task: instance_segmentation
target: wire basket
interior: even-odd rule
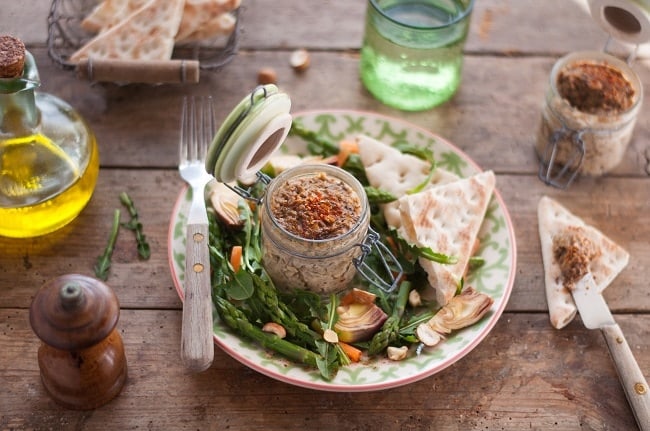
[[[74,70],[77,65],[69,61],[71,55],[96,35],[81,28],[81,21],[90,13],[101,0],[53,0],[48,18],[48,35],[47,44],[49,56],[59,65],[66,70]],[[199,42],[176,45],[171,59],[199,61],[200,70],[216,71],[228,64],[237,52],[240,34],[240,15],[239,8],[231,12],[236,20],[234,29],[229,35],[203,40]]]

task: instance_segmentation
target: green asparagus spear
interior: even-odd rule
[[[285,303],[280,300],[275,289],[271,286],[269,282],[256,274],[252,274],[255,286],[255,297],[261,304],[269,314],[272,320],[284,326],[288,335],[304,346],[315,346],[315,341],[321,338],[319,334],[312,330],[305,324],[301,322]]]
[[[143,232],[143,226],[139,220],[139,216],[133,201],[126,192],[122,192],[119,197],[121,202],[127,209],[131,218],[128,223],[123,223],[122,226],[135,232],[138,252],[142,259],[149,259],[151,253],[150,251],[150,247]]]
[[[311,154],[318,155],[325,157],[338,154],[339,148],[337,144],[324,138],[323,135],[308,129],[298,122],[294,121],[292,124],[290,131],[290,135],[294,135],[300,137],[306,141],[307,141],[309,150]]]
[[[94,268],[95,274],[98,278],[105,281],[108,277],[108,272],[111,265],[111,260],[116,240],[119,232],[120,210],[116,209],[114,213],[113,223],[108,242],[103,254],[99,256],[96,264]]]
[[[264,347],[274,351],[292,360],[312,366],[317,368],[317,362],[321,359],[319,355],[307,349],[280,338],[276,335],[265,332],[251,323],[241,311],[227,300],[217,295],[214,299],[215,305],[221,319],[231,328],[246,337],[258,342]]]
[[[403,281],[400,285],[397,298],[392,313],[384,323],[380,331],[373,336],[369,345],[368,354],[372,356],[381,352],[392,343],[396,342],[399,337],[399,325],[405,310],[411,288],[411,283],[407,281]]]

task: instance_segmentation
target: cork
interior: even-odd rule
[[[25,57],[25,47],[22,41],[10,35],[0,35],[0,78],[13,78],[21,76],[23,72]]]

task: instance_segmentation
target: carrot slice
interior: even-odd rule
[[[343,140],[339,142],[339,151],[337,161],[337,166],[341,167],[347,160],[350,154],[356,153],[355,154],[359,152],[358,145],[356,141],[348,140]]]
[[[234,272],[237,273],[241,267],[241,262],[243,250],[242,251],[242,246],[236,245],[238,246],[233,246],[230,257],[230,263],[233,268]]]
[[[352,362],[358,362],[361,360],[362,352],[361,350],[351,345],[346,343],[339,340],[338,344],[344,352]]]

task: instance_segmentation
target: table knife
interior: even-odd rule
[[[584,277],[577,282],[572,290],[572,294],[584,325],[589,329],[600,329],[604,337],[625,393],[639,427],[643,431],[650,431],[650,395],[647,382],[620,328],[614,319],[603,296],[599,293],[591,273],[587,273]]]

